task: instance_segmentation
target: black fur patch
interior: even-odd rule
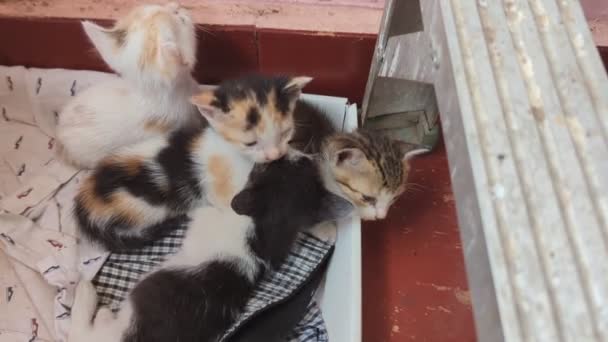
[[[260,114],[256,107],[251,107],[249,111],[246,118],[247,122],[246,129],[249,130],[255,127],[259,121],[260,119]]]
[[[232,202],[232,207],[238,214],[247,215],[253,218],[255,226],[255,233],[251,235],[248,242],[252,251],[260,258],[276,268],[283,262],[289,251],[293,242],[299,232],[308,229],[321,222],[338,218],[347,214],[352,210],[352,206],[349,202],[330,193],[325,189],[316,165],[310,159],[303,157],[294,162],[284,158],[265,165],[259,165],[252,172],[249,183],[243,191],[236,195]]]
[[[295,130],[290,142],[290,146],[307,154],[315,154],[320,152],[323,143],[325,139],[336,131],[332,123],[322,111],[314,105],[304,100],[298,100],[294,110],[294,124]]]
[[[168,146],[160,152],[156,159],[162,168],[166,175],[169,185],[166,195],[166,203],[172,210],[182,212],[187,212],[190,208],[184,205],[193,201],[202,199],[203,190],[200,183],[201,177],[197,172],[196,162],[193,158],[192,151],[192,144],[203,132],[203,127],[197,125],[177,131],[171,135]]]
[[[205,341],[216,341],[235,320],[237,316],[243,309],[253,288],[253,284],[238,271],[236,263],[228,261],[213,261],[194,268],[181,270],[171,269],[159,270],[143,280],[133,289],[130,297],[134,307],[134,316],[133,325],[122,339],[126,342]]]
[[[91,219],[91,215],[87,208],[82,205],[81,201],[77,198],[74,207],[74,214],[77,220],[80,232],[84,238],[91,242],[100,244],[108,250],[112,252],[119,252],[128,249],[140,248],[163,236],[167,232],[184,226],[188,221],[187,216],[181,215],[169,218],[159,223],[151,225],[141,230],[139,234],[135,235],[129,233],[133,228],[130,221],[120,216],[113,216],[105,225],[101,226],[97,224]]]

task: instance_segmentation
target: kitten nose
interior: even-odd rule
[[[264,150],[264,155],[267,160],[270,161],[278,159],[280,157],[280,153],[279,149],[275,147],[272,147]]]

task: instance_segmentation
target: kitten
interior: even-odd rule
[[[339,133],[323,112],[303,99],[297,103],[294,113],[296,131],[290,143],[292,147],[305,153],[318,154],[318,163],[323,172],[327,188],[349,200],[356,206],[359,216],[365,220],[384,219],[391,205],[407,189],[407,179],[410,168],[409,161],[416,155],[428,152],[428,149],[423,148],[391,139],[377,132],[366,131],[361,129],[351,133]]]
[[[187,11],[174,3],[165,5],[143,5],[134,9],[111,28],[104,28],[88,21],[82,21],[83,29],[107,65],[119,74],[120,78],[92,86],[77,95],[62,110],[58,118],[56,136],[61,145],[64,159],[79,167],[93,168],[98,161],[120,147],[136,143],[149,137],[185,126],[200,123],[200,118],[196,113],[196,109],[188,100],[198,89],[198,85],[191,75],[196,62],[196,37],[193,23]]]
[[[200,124],[184,128],[165,136],[159,136],[125,148],[102,160],[90,176],[83,181],[75,200],[75,212],[81,235],[113,252],[126,247],[135,247],[154,239],[162,232],[157,224],[168,218],[187,213],[205,200],[216,206],[228,207],[231,199],[246,183],[247,177],[255,162],[268,162],[284,156],[294,130],[293,109],[302,89],[311,79],[307,77],[273,77],[249,76],[223,82],[215,89],[202,91],[191,99],[209,123],[205,129]]]
[[[349,200],[355,206],[360,217],[364,220],[376,220],[385,218],[390,207],[394,202],[407,188],[407,179],[410,168],[409,163],[412,157],[430,150],[388,138],[380,133],[360,129],[355,132],[349,133],[338,133],[330,135],[323,140],[319,161],[327,188]]]
[[[255,286],[266,270],[276,268],[284,261],[298,233],[313,227],[318,223],[347,216],[353,208],[349,202],[327,191],[324,187],[318,168],[310,158],[302,155],[292,154],[284,158],[258,167],[252,172],[247,187],[232,199],[231,206],[234,210],[205,207],[194,210],[182,248],[159,268],[143,278],[130,293],[122,308],[115,317],[107,308],[102,308],[91,325],[97,300],[95,290],[89,282],[79,284],[73,311],[71,342],[124,341],[197,341],[206,342],[217,341],[242,312]]]

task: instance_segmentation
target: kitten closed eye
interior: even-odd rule
[[[371,205],[375,205],[377,201],[378,200],[374,197],[368,196],[366,195],[362,195],[362,201]]]
[[[252,141],[254,142],[244,143],[245,146],[251,147],[256,145],[257,143],[257,141]]]

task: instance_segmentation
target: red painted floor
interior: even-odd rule
[[[474,324],[464,265],[445,149],[442,144],[432,153],[415,160],[408,180],[416,185],[395,204],[385,221],[364,223],[363,230],[363,337],[365,342],[403,341],[458,342],[475,341]]]

